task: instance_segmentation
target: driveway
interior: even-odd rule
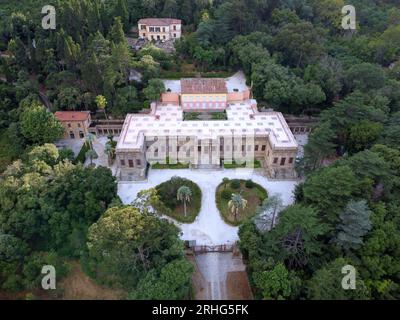
[[[244,169],[228,169],[212,171],[206,170],[196,170],[184,169],[180,170],[166,169],[158,170],[150,169],[147,182],[120,182],[118,185],[118,194],[124,204],[131,204],[136,197],[138,192],[142,190],[151,188],[169,179],[173,176],[177,176],[184,177],[193,181],[198,184],[202,192],[202,206],[199,214],[194,222],[190,224],[175,223],[182,229],[182,240],[196,240],[196,245],[209,245],[228,244],[233,243],[238,240],[238,227],[233,227],[225,223],[222,219],[216,206],[215,197],[215,190],[224,177],[243,179],[251,179],[262,186],[268,191],[269,195],[280,193],[285,205],[292,204],[294,200],[293,195],[293,191],[297,182],[295,181],[271,181],[254,170]]]

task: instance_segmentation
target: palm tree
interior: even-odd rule
[[[237,219],[237,214],[238,214],[240,209],[245,209],[247,205],[247,200],[243,198],[240,194],[232,194],[231,200],[228,202],[228,206],[231,210],[231,211],[234,215],[235,222]]]
[[[181,186],[177,191],[177,198],[178,200],[183,202],[184,206],[184,214],[186,218],[186,202],[190,202],[192,195],[192,193],[189,187],[185,186]]]
[[[96,96],[95,101],[98,108],[98,109],[103,110],[106,120],[109,118],[107,118],[106,109],[107,101],[105,97],[101,95],[97,95],[99,96]]]
[[[92,167],[93,163],[92,160],[95,159],[99,158],[98,157],[97,153],[92,149],[91,149],[87,151],[85,155],[87,159],[88,157],[90,160],[90,164]]]
[[[92,148],[93,150],[93,142],[95,138],[95,136],[91,133],[89,133],[86,137],[86,142],[91,150]]]
[[[108,143],[106,143],[105,146],[104,152],[107,154],[108,158],[108,164],[111,165],[113,153],[113,149],[111,145]]]

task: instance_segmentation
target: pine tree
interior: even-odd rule
[[[127,30],[129,22],[129,13],[127,7],[126,0],[118,0],[118,1],[114,9],[114,16],[116,17],[120,17],[125,31],[126,30]]]
[[[371,211],[369,209],[366,200],[355,201],[351,200],[347,205],[340,217],[341,222],[338,227],[339,232],[335,241],[342,248],[347,251],[351,249],[356,249],[360,247],[363,243],[363,238],[372,227],[371,225],[370,216]]]
[[[109,34],[109,39],[115,43],[116,44],[122,43],[126,43],[125,35],[124,34],[122,22],[120,17],[115,17],[113,26],[112,27]]]

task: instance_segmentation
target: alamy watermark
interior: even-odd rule
[[[342,279],[341,284],[343,289],[346,290],[355,290],[356,288],[356,270],[354,266],[350,265],[346,265],[341,269],[342,274],[346,274],[345,275]]]
[[[46,5],[42,7],[42,9],[41,13],[46,15],[42,18],[42,25],[43,29],[48,30],[48,29],[55,30],[56,28],[56,10],[54,6],[48,5]]]
[[[352,5],[347,5],[342,8],[342,14],[345,15],[342,19],[342,28],[345,30],[355,30],[356,28],[356,10],[354,6]]]
[[[56,289],[56,271],[54,266],[50,265],[44,265],[42,268],[41,273],[46,275],[42,278],[41,285],[44,290],[52,290]]]

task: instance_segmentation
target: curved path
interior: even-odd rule
[[[129,204],[135,199],[138,192],[142,190],[151,188],[169,179],[174,175],[184,177],[193,181],[198,184],[202,192],[202,206],[199,214],[194,222],[190,224],[177,223],[183,233],[181,237],[184,240],[196,240],[196,245],[213,245],[233,243],[238,240],[238,227],[233,227],[225,223],[222,219],[216,206],[215,197],[215,190],[224,177],[243,179],[251,179],[265,188],[269,194],[275,194],[280,193],[285,205],[293,204],[293,191],[297,181],[271,181],[254,170],[244,169],[229,169],[210,171],[184,169],[180,170],[169,169],[155,170],[150,168],[147,182],[122,182],[118,184],[118,194],[124,204]]]

